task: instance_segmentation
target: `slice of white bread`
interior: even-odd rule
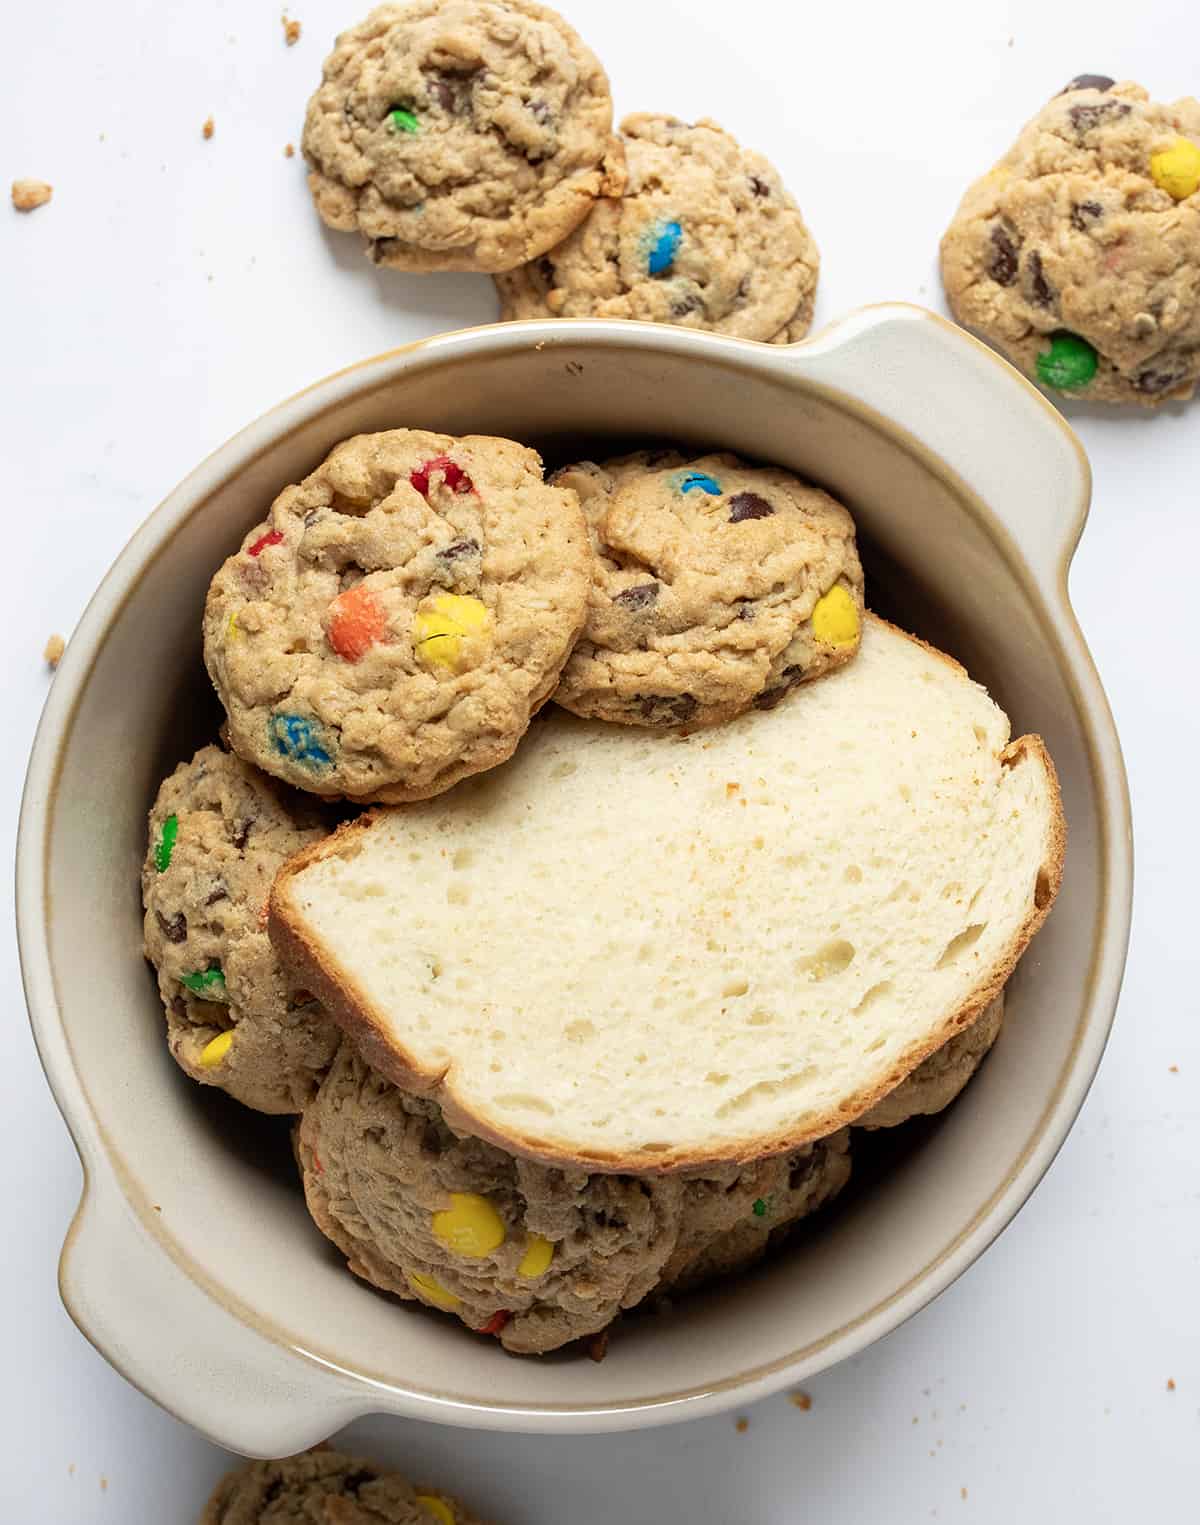
[[[1058,891],[1066,835],[1055,772],[1038,737],[1009,742],[1008,718],[953,660],[871,616],[858,659],[777,706],[689,736],[665,737],[554,713],[533,725],[515,759],[429,802],[372,812],[284,865],[271,895],[270,932],[282,956],[351,1034],[367,1060],[401,1086],[434,1093],[453,1125],[545,1162],[650,1173],[755,1158],[824,1136],[869,1109],[995,998]]]

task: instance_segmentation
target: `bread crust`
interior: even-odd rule
[[[985,972],[969,998],[907,1049],[883,1079],[844,1098],[836,1108],[777,1132],[727,1140],[714,1149],[627,1150],[569,1149],[531,1133],[498,1126],[485,1113],[468,1107],[455,1095],[453,1066],[425,1068],[392,1041],[351,972],[340,967],[307,939],[296,919],[292,882],[308,865],[349,848],[378,822],[379,812],[370,812],[289,860],[278,873],[269,901],[269,935],[283,962],[315,994],[356,1045],[365,1060],[399,1088],[434,1095],[452,1127],[484,1139],[507,1151],[549,1165],[606,1173],[659,1175],[733,1164],[743,1165],[809,1144],[851,1124],[900,1084],[923,1060],[975,1020],[1004,987],[1022,954],[1049,914],[1062,882],[1067,833],[1057,772],[1040,735],[1024,735],[1008,744],[999,756],[1004,767],[1033,766],[1044,775],[1050,814],[1031,908],[1004,951]],[[964,670],[954,659],[937,652],[960,673]]]

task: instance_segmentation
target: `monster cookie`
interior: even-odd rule
[[[649,320],[717,331],[745,338],[785,342],[802,337],[811,321],[818,270],[818,252],[798,209],[772,165],[760,155],[746,150],[711,120],[689,125],[669,116],[637,114],[622,123],[628,179],[624,197],[598,201],[588,218],[568,239],[542,257],[496,279],[504,318],[603,317]]]
[[[414,1488],[406,1479],[373,1463],[322,1447],[290,1458],[250,1463],[226,1475],[218,1484],[199,1521],[199,1525],[482,1525],[460,1502],[436,1489]]]
[[[331,827],[311,801],[291,793],[218,747],[208,746],[164,781],[150,815],[149,846],[142,873],[145,955],[155,968],[166,1011],[169,1049],[179,1066],[195,1080],[222,1088],[248,1106],[269,1113],[295,1113],[310,1100],[337,1047],[338,1031],[312,996],[287,981],[267,937],[263,911],[275,872],[288,857],[325,836]]]
[[[714,1270],[745,1264],[764,1252],[773,1235],[831,1198],[850,1176],[846,1132],[770,1160],[698,1174],[642,1177],[556,1169],[525,1160],[450,1128],[435,1102],[399,1090],[370,1069],[347,1042],[300,1125],[296,1144],[308,1206],[318,1227],[344,1252],[351,1270],[377,1287],[447,1312],[516,1353],[544,1352],[605,1328],[620,1311],[637,1305],[653,1291],[701,1280],[709,1260]]]
[[[1150,405],[1191,396],[1200,372],[1200,102],[1186,97],[1169,106],[1152,102],[1138,85],[1090,75],[1076,78],[1025,127],[1011,151],[968,190],[941,244],[942,274],[953,315],[999,347],[1025,374],[1060,392],[1084,399]]]
[[[305,790],[363,800],[395,802],[426,798],[508,757],[551,690],[583,623],[591,558],[583,516],[573,492],[544,484],[537,454],[508,440],[398,430],[348,439],[299,485],[286,488],[212,581],[205,614],[205,658],[227,713],[230,743],[240,755]]]
[[[997,1039],[1003,1020],[1004,998],[1002,993],[990,1003],[973,1023],[932,1053],[898,1086],[856,1121],[856,1126],[873,1129],[897,1126],[918,1116],[934,1115],[948,1107],[970,1080]]]
[[[581,715],[646,726],[703,725],[723,721],[753,705],[769,709],[792,688],[853,658],[860,640],[863,582],[850,514],[828,494],[775,467],[753,467],[726,453],[689,461],[674,452],[644,452],[599,464],[587,462],[563,469],[553,480],[578,493],[589,523],[595,557],[586,626],[554,696],[559,704]]]
[[[605,71],[571,28],[552,10],[527,0],[419,0],[411,5],[386,4],[339,37],[308,107],[302,142],[318,214],[332,228],[360,232],[375,263],[411,270],[507,270],[546,251],[578,226],[599,195],[619,193],[623,179],[619,144],[612,134],[612,105]]]

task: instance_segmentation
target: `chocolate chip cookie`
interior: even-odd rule
[[[247,1106],[268,1113],[297,1113],[312,1097],[337,1048],[340,1033],[313,996],[287,980],[268,938],[263,913],[275,873],[287,858],[324,837],[333,825],[312,801],[292,793],[219,747],[208,745],[163,782],[149,817],[149,846],[142,870],[145,956],[155,968],[166,1012],[169,1049],[179,1066],[196,1081],[222,1088]]]
[[[299,485],[286,488],[212,581],[204,617],[205,662],[227,712],[230,744],[241,756],[304,790],[386,803],[426,798],[508,758],[556,681],[584,620],[591,560],[585,523],[574,493],[545,483],[537,454],[511,441],[476,436],[462,438],[402,429],[348,439]]]
[[[1169,105],[1152,102],[1139,85],[1088,74],[1074,80],[1026,125],[1013,148],[967,191],[941,245],[942,275],[954,317],[992,342],[1027,375],[1060,393],[1087,400],[1154,405],[1191,396],[1200,373],[1200,102],[1187,97]]]
[[[570,237],[542,257],[496,279],[504,318],[603,317],[648,320],[711,330],[749,339],[788,342],[801,338],[811,323],[819,263],[816,247],[797,206],[772,165],[759,154],[744,149],[712,120],[689,124],[665,115],[635,114],[621,124],[628,176],[624,196],[598,201],[585,222]]]
[[[513,268],[558,243],[582,221],[598,196],[619,193],[623,180],[620,146],[613,136],[609,83],[597,59],[559,15],[531,0],[418,0],[379,6],[365,21],[340,35],[324,66],[323,81],[309,102],[302,142],[313,200],[322,219],[333,228],[361,233],[373,262],[403,269],[500,271]]]
[[[674,451],[642,452],[600,464],[585,462],[562,469],[553,481],[578,493],[588,520],[595,557],[586,626],[561,678],[555,701],[580,715],[646,726],[708,725],[725,720],[752,706],[771,708],[794,686],[850,661],[859,646],[864,583],[850,514],[828,494],[779,468],[753,466],[728,453],[689,460]]]
[[[405,1478],[374,1463],[323,1447],[288,1458],[249,1463],[226,1475],[217,1486],[200,1518],[199,1525],[481,1525],[480,1521],[457,1500],[435,1489],[414,1488]]]
[[[850,1176],[847,1131],[774,1159],[700,1174],[655,1177],[589,1173],[541,1166],[451,1129],[436,1102],[400,1091],[367,1066],[347,1041],[297,1131],[297,1151],[309,1210],[319,1228],[342,1250],[352,1271],[379,1288],[449,1313],[516,1353],[542,1353],[604,1329],[616,1316],[656,1291],[689,1284],[756,1259],[790,1225],[832,1198]]]

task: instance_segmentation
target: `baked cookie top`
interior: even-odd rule
[[[149,844],[142,871],[145,956],[156,969],[167,1020],[169,1050],[181,1068],[195,1080],[219,1087],[253,1109],[270,1113],[297,1113],[312,1097],[337,1048],[340,1032],[313,996],[287,980],[268,938],[263,912],[276,871],[290,856],[324,837],[333,826],[312,800],[294,794],[219,747],[208,745],[162,783],[149,817]]]
[[[948,301],[956,318],[991,341],[1032,379],[1081,399],[1153,405],[1191,396],[1200,372],[1200,102],[1187,97],[1169,105],[1152,102],[1140,85],[1081,75],[1037,114],[997,165],[968,189],[941,243],[941,264]]]
[[[541,1353],[601,1331],[619,1314],[662,1286],[696,1281],[704,1257],[740,1229],[737,1265],[764,1252],[770,1234],[823,1205],[850,1176],[847,1132],[768,1160],[684,1175],[651,1177],[564,1170],[527,1161],[449,1127],[436,1102],[401,1091],[368,1067],[347,1041],[297,1131],[296,1148],[309,1209],[318,1227],[343,1251],[352,1270],[375,1286],[448,1313],[516,1353]]]
[[[708,725],[727,719],[751,706],[772,707],[792,687],[850,661],[859,646],[864,583],[851,516],[832,496],[779,468],[750,465],[731,454],[711,454],[691,461],[675,451],[640,452],[600,464],[585,462],[562,469],[552,480],[577,492],[588,520],[595,556],[586,625],[555,692],[556,701],[576,714],[646,726]]]
[[[596,197],[621,190],[620,148],[612,134],[612,108],[608,80],[598,60],[557,13],[530,0],[417,0],[412,5],[384,4],[339,37],[307,110],[302,145],[310,169],[309,184],[318,212],[329,227],[362,233],[373,262],[410,270],[506,270],[536,256],[565,237],[587,214]]]
[[[744,338],[782,342],[801,338],[811,322],[819,263],[816,246],[795,203],[772,165],[762,155],[743,148],[712,120],[687,124],[667,115],[634,114],[621,123],[628,177],[624,196],[598,201],[585,222],[565,241],[540,258],[496,279],[504,319],[596,317],[639,319],[712,330]]]
[[[286,488],[213,579],[204,616],[205,662],[228,714],[229,742],[240,755],[302,789],[387,803],[425,798],[507,758],[554,685],[583,622],[591,560],[584,519],[574,493],[544,483],[539,456],[509,440],[400,429],[346,440],[301,484]]]
[[[249,1463],[227,1474],[218,1484],[201,1517],[199,1525],[482,1525],[459,1501],[435,1489],[415,1488],[398,1473],[386,1471],[374,1463],[323,1447],[288,1458]]]

